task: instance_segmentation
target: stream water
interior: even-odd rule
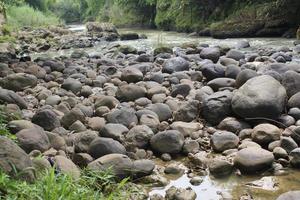
[[[215,179],[208,175],[203,177],[203,182],[198,186],[192,186],[188,177],[187,174],[175,177],[166,177],[171,181],[166,187],[160,188],[150,188],[150,194],[156,194],[156,193],[164,195],[166,190],[172,186],[181,187],[183,188],[190,187],[197,193],[197,200],[217,200],[221,199],[220,192],[227,192],[232,195],[234,200],[238,198],[245,193],[253,195],[254,200],[274,200],[282,193],[292,190],[300,190],[300,171],[289,170],[283,175],[279,176],[275,176],[271,174],[262,176],[243,176],[233,175],[225,179]],[[139,34],[145,34],[147,39],[124,41],[117,41],[113,43],[131,45],[140,50],[144,50],[148,51],[160,45],[173,46],[179,46],[185,43],[206,43],[212,45],[220,45],[235,46],[237,42],[243,40],[242,38],[220,40],[207,37],[191,37],[185,33],[169,32],[154,30],[126,29],[120,29],[119,32],[135,32]],[[275,38],[247,38],[251,45],[251,48],[272,48],[277,49],[284,46],[289,47],[293,46],[293,39]],[[101,42],[92,48],[85,49],[86,52],[90,53],[101,52],[101,50],[108,42]],[[69,55],[74,50],[63,50],[59,51],[47,52],[46,55],[49,56]],[[69,29],[75,32],[85,31],[85,27],[81,25],[69,26]],[[247,184],[250,182],[262,180],[259,186]],[[38,54],[33,56],[39,56],[44,54]]]

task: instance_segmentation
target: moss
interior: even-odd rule
[[[16,42],[16,38],[12,36],[6,35],[2,36],[0,36],[0,43],[8,43],[6,42],[11,43],[15,43]]]

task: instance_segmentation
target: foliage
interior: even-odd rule
[[[7,24],[15,28],[18,28],[26,26],[39,27],[52,25],[56,25],[60,24],[60,22],[59,18],[49,14],[46,14],[33,8],[26,5],[22,5],[24,6],[12,6],[8,7],[7,14]]]
[[[7,115],[4,111],[3,108],[0,108],[0,136],[4,136],[9,138],[13,140],[16,140],[17,139],[15,135],[11,134],[7,128],[7,120],[8,116]]]
[[[127,199],[129,196],[131,191],[126,189],[127,179],[125,179],[119,183],[116,183],[114,177],[109,171],[99,172],[93,172],[88,170],[84,170],[81,177],[77,180],[72,179],[71,177],[65,174],[56,174],[54,169],[51,169],[46,172],[33,184],[22,181],[13,179],[4,173],[0,171],[0,199],[12,199],[25,200],[29,199],[34,200],[60,200],[58,199],[68,200],[87,199],[96,200],[100,199],[105,200],[116,200]]]

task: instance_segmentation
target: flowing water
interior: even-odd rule
[[[173,186],[185,188],[190,187],[197,193],[197,200],[217,200],[221,199],[220,192],[227,192],[232,195],[234,200],[238,200],[240,196],[246,193],[252,195],[255,200],[274,200],[282,193],[292,190],[300,190],[300,171],[288,170],[284,175],[278,176],[267,175],[263,176],[243,176],[233,175],[225,179],[215,179],[209,175],[203,176],[203,182],[198,186],[193,186],[190,184],[190,180],[186,174],[176,177],[167,177],[171,182],[165,187],[161,188],[149,188],[150,194],[156,194],[156,193],[164,195],[167,189]],[[246,40],[242,38],[229,39],[221,40],[208,37],[193,37],[183,33],[169,32],[154,30],[128,29],[120,29],[119,32],[134,32],[146,35],[147,39],[134,40],[130,41],[117,41],[112,43],[131,45],[140,50],[150,51],[151,50],[158,46],[179,46],[185,43],[204,43],[212,45],[225,45],[230,47],[234,47],[238,41]],[[275,38],[246,38],[250,42],[251,48],[269,48],[278,49],[282,47],[293,47],[293,39]],[[51,57],[63,55],[70,55],[73,50],[60,50],[33,55],[33,57],[44,55],[50,56]],[[100,42],[93,47],[85,49],[86,52],[92,54],[96,52],[101,52],[101,49],[109,43],[105,42]],[[85,31],[85,27],[81,25],[74,25],[69,27],[71,31],[78,32]],[[249,182],[258,181],[262,178],[264,179],[257,185],[249,185]]]

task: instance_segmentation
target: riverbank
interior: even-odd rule
[[[44,172],[54,167],[56,174],[67,174],[75,180],[85,175],[83,169],[87,168],[97,174],[110,169],[117,181],[128,177],[138,187],[139,195],[128,199],[172,200],[177,199],[190,200],[210,198],[214,200],[221,199],[242,199],[269,200],[277,199],[281,194],[300,188],[299,181],[300,152],[299,148],[300,120],[299,89],[300,51],[295,41],[283,39],[240,39],[220,40],[188,37],[184,34],[165,32],[165,44],[153,45],[156,37],[162,37],[155,31],[145,31],[147,39],[139,33],[139,40],[119,40],[126,30],[120,32],[109,24],[91,26],[87,32],[74,32],[60,28],[24,30],[16,46],[1,44],[0,98],[6,131],[0,138],[0,169],[12,176],[34,182],[37,177],[35,172]],[[48,44],[47,48],[40,48],[39,43]],[[56,52],[63,46],[68,48],[61,52]],[[93,188],[93,190],[102,192],[102,188]]]

